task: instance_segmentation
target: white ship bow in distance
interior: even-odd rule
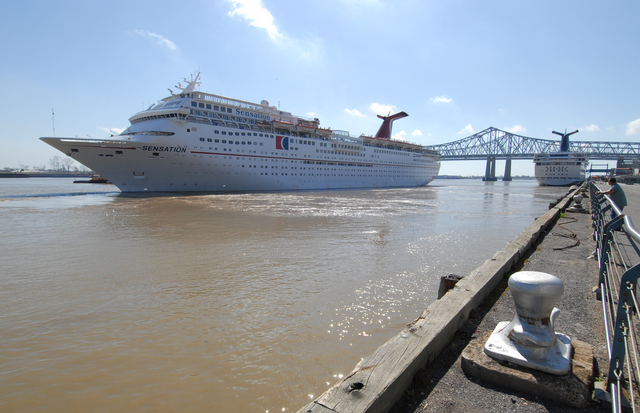
[[[539,185],[559,186],[567,186],[583,182],[585,179],[588,162],[588,157],[586,153],[572,152],[570,148],[569,136],[578,132],[578,130],[569,133],[551,132],[561,136],[560,147],[558,152],[541,153],[534,155],[535,172],[535,176]]]

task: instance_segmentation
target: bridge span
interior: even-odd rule
[[[495,175],[496,160],[506,160],[505,172],[503,180],[511,180],[511,161],[515,159],[533,159],[535,154],[542,153],[558,152],[560,148],[560,140],[552,140],[533,138],[507,132],[493,127],[484,130],[463,139],[443,144],[430,146],[441,153],[441,160],[487,160],[485,180],[496,180]],[[571,141],[569,151],[586,153],[590,159],[605,160],[617,160],[620,167],[621,161],[640,158],[640,142]]]

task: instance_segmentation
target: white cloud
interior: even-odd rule
[[[438,96],[431,98],[430,97],[430,102],[435,103],[449,103],[453,101],[453,99],[443,95],[444,96]]]
[[[597,125],[593,124],[591,125],[586,126],[580,130],[584,130],[588,132],[595,132],[600,131],[600,129]]]
[[[138,35],[149,38],[155,41],[159,45],[167,48],[170,50],[179,50],[175,43],[169,40],[163,36],[158,34],[147,31],[141,30],[135,30],[134,32]]]
[[[393,112],[395,112],[396,108],[395,106],[389,105],[383,105],[378,103],[374,103],[370,105],[370,109],[371,109],[377,114],[381,115],[386,116]]]
[[[402,141],[406,141],[405,136],[408,134],[403,130],[392,136],[392,139]]]
[[[410,134],[413,136],[423,136],[423,134],[420,130],[416,130]]]
[[[276,25],[272,14],[263,5],[261,0],[229,0],[232,4],[234,8],[229,14],[231,16],[239,16],[249,21],[251,25],[265,30],[272,39],[275,40],[283,36]]]
[[[351,110],[347,108],[345,108],[345,112],[353,116],[362,117],[366,117],[362,113],[355,109]]]
[[[626,126],[626,135],[636,135],[640,134],[640,118],[628,123]]]
[[[232,17],[237,17],[247,22],[252,26],[264,30],[273,41],[275,46],[286,52],[288,56],[294,56],[303,61],[312,64],[325,61],[324,54],[324,43],[321,37],[311,35],[306,39],[299,39],[293,38],[282,31],[277,25],[274,17],[271,13],[264,5],[262,0],[228,0],[232,6],[232,10],[227,14]]]
[[[317,117],[317,114],[312,112],[309,112],[305,114],[310,117],[315,118]]]
[[[510,133],[512,133],[517,134],[526,132],[526,128],[521,125],[513,125],[512,127],[508,127],[504,128],[504,130]]]
[[[474,134],[475,132],[471,124],[468,124],[468,125],[458,132],[458,134]]]
[[[111,134],[116,135],[121,133],[127,128],[112,128],[102,127],[98,127],[99,130],[105,131]]]

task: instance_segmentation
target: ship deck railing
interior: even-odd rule
[[[292,113],[280,111],[276,108],[272,106],[265,106],[254,103],[207,93],[203,92],[193,92],[192,95],[194,98],[203,100],[209,102],[217,103],[221,105],[246,109],[265,114],[279,116],[277,115],[291,116],[304,121],[313,122],[315,119],[299,116],[293,116]]]
[[[640,395],[637,388],[640,383],[640,325],[637,283],[640,276],[640,234],[634,225],[630,217],[624,214],[607,195],[597,193],[598,189],[594,183],[590,182],[589,186],[594,233],[597,247],[597,256],[599,267],[599,292],[601,297],[609,361],[608,375],[605,388],[595,391],[598,397],[611,403],[612,412],[620,412],[625,408],[629,408],[636,412],[640,403]]]
[[[236,121],[226,120],[219,116],[214,118],[206,116],[201,116],[190,114],[187,119],[192,122],[216,126],[217,125],[228,127],[235,127],[239,129],[262,131],[270,133],[280,133],[293,136],[297,136],[324,141],[332,141],[330,137],[320,135],[316,135],[306,132],[302,132],[288,131],[275,129],[275,131],[265,126],[246,123],[240,123]],[[376,147],[401,150],[405,152],[424,153],[434,155],[439,155],[438,151],[420,148],[410,149],[412,148],[402,148],[392,141],[383,145],[376,145],[362,142],[361,138],[350,136],[348,131],[333,130],[333,133],[342,139],[347,140],[353,144],[361,144],[365,147]]]

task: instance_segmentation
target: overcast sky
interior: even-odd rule
[[[640,23],[640,1],[609,2],[582,0],[555,1],[393,0],[221,0],[180,2],[170,1],[23,1],[4,2],[0,18],[0,72],[3,85],[0,167],[43,166],[58,152],[37,139],[42,136],[54,136],[104,138],[129,126],[128,117],[164,97],[173,86],[199,68],[203,74],[200,90],[254,102],[267,101],[299,116],[318,117],[324,127],[348,131],[353,135],[374,134],[381,123],[375,115],[404,110],[411,116],[394,123],[394,136],[426,146],[458,140],[491,126],[530,137],[556,139],[551,130],[580,130],[571,140],[639,142],[640,138]],[[441,174],[483,174],[485,162],[443,162]],[[512,173],[533,175],[532,161],[517,161]],[[499,175],[505,164],[498,162]]]

